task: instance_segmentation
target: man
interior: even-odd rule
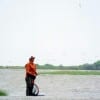
[[[25,77],[26,83],[26,96],[32,96],[32,90],[34,85],[34,81],[37,75],[36,68],[36,64],[34,63],[35,57],[31,56],[29,59],[29,62],[25,65],[26,73],[26,79]]]

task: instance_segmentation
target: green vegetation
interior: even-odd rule
[[[4,69],[4,66],[0,66],[0,69]]]
[[[7,93],[5,91],[1,90],[0,91],[0,96],[7,96]]]
[[[42,72],[44,71],[38,73],[41,74],[49,74],[56,75],[54,74],[67,75],[100,75],[100,71],[96,71],[90,70],[86,71],[88,70],[58,70],[50,71],[48,70],[46,71]]]
[[[40,69],[49,69],[62,70],[100,70],[100,61],[96,61],[95,63],[91,64],[86,63],[86,64],[75,66],[64,66],[62,65],[56,66],[49,64],[41,65],[37,64],[37,68]],[[25,67],[23,66],[0,66],[1,69],[7,68],[8,69],[22,69]]]
[[[0,69],[23,69],[23,66],[0,66]]]
[[[49,64],[41,65],[37,64],[39,70],[40,69],[57,69],[70,70],[100,70],[100,61],[98,61],[92,64],[88,64],[88,63],[82,65],[76,66],[64,66],[62,65],[56,66]]]

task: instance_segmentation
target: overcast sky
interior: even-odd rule
[[[100,46],[99,48],[100,42],[100,0],[0,0],[0,65],[25,65],[26,62],[27,64],[28,58],[32,55],[36,57],[36,58],[35,62],[39,64],[45,64],[47,63],[57,65],[61,64],[66,65],[77,65],[87,63],[92,63],[98,60],[100,60]]]

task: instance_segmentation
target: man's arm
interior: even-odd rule
[[[38,75],[37,71],[37,67],[35,63],[35,74]]]

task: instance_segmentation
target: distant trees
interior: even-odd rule
[[[95,66],[93,64],[89,64],[87,63],[85,64],[84,64],[80,66],[79,67],[80,70],[96,70]]]
[[[51,64],[49,64],[41,65],[37,64],[37,68],[40,69],[56,69],[57,67]]]
[[[94,65],[96,69],[96,70],[100,70],[100,60],[96,62],[95,61]]]
[[[100,61],[96,61],[95,63],[91,64],[85,63],[87,64],[80,65],[79,68],[81,70],[100,70]]]
[[[92,64],[88,64],[88,63],[82,65],[76,66],[63,66],[61,63],[59,66],[55,66],[51,64],[39,65],[38,63],[37,66],[39,69],[60,69],[73,70],[100,70],[100,60],[98,61],[96,61],[96,62]]]
[[[100,60],[97,61],[92,64],[88,64],[88,63],[82,65],[76,66],[65,66],[61,64],[57,66],[51,64],[47,64],[41,65],[37,64],[37,68],[40,69],[56,69],[69,70],[100,70]],[[22,66],[0,66],[0,69],[6,68],[15,69],[21,69],[25,67]]]

